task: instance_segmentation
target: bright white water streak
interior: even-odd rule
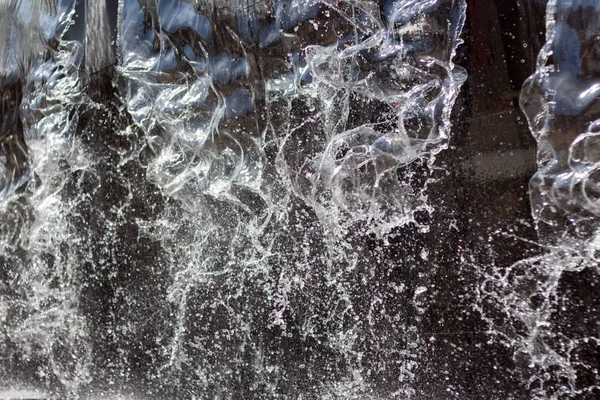
[[[428,209],[425,178],[420,185],[397,171],[420,160],[433,162],[435,154],[445,148],[450,130],[449,115],[464,75],[452,62],[464,16],[464,3],[447,1],[427,5],[398,2],[379,13],[370,2],[353,2],[343,5],[325,2],[237,3],[238,12],[223,5],[194,15],[189,4],[181,2],[147,4],[145,8],[133,1],[123,4],[120,72],[126,78],[124,104],[147,140],[140,152],[147,154],[146,177],[175,203],[166,205],[159,218],[139,223],[140,234],[162,243],[171,278],[167,299],[174,308],[173,334],[164,336],[159,374],[190,391],[208,396],[234,397],[245,390],[269,398],[286,393],[318,398],[377,398],[391,394],[410,396],[417,362],[419,333],[402,313],[387,315],[379,309],[377,297],[357,302],[355,280],[376,279],[372,257],[351,243],[369,232],[382,236],[414,220],[414,212]],[[372,341],[382,321],[413,341],[389,350],[386,340]],[[389,369],[390,383],[368,382],[378,369]],[[390,355],[376,362],[372,356],[384,350]],[[263,6],[272,11],[264,23]],[[192,33],[182,33],[183,26],[193,27]],[[297,348],[295,357],[285,348]]]
[[[450,113],[466,73],[453,63],[465,17],[463,0],[337,1],[245,1],[123,0],[119,5],[117,68],[81,78],[81,71],[93,72],[116,57],[108,48],[103,1],[87,7],[85,33],[68,41],[63,33],[76,18],[71,1],[0,1],[3,92],[0,167],[0,268],[1,358],[9,373],[0,377],[0,385],[41,389],[51,398],[310,398],[379,399],[416,397],[417,378],[434,356],[423,350],[433,336],[419,328],[435,287],[427,285],[426,273],[439,270],[426,249],[418,250],[419,260],[411,259],[385,243],[419,246],[407,232],[428,232],[427,214],[441,205],[429,202],[428,188],[437,159],[451,135]],[[575,398],[592,390],[596,377],[583,387],[578,375],[588,370],[585,356],[596,343],[598,335],[570,331],[559,307],[569,308],[560,280],[596,269],[595,134],[593,107],[597,92],[594,56],[578,33],[592,31],[595,20],[586,20],[583,27],[569,26],[568,10],[594,10],[593,2],[555,1],[548,6],[548,42],[535,75],[524,89],[522,101],[540,148],[540,171],[532,183],[535,218],[552,227],[541,239],[550,244],[547,254],[505,268],[476,266],[484,275],[475,306],[490,323],[491,338],[514,348],[516,363],[530,364],[529,389],[538,398]],[[581,38],[580,64],[570,52],[556,71],[547,65],[550,47],[556,56],[575,37]],[[553,208],[573,219],[574,235],[556,245],[561,233]],[[576,120],[574,138],[561,136],[560,115]],[[411,278],[410,264],[426,264],[427,270]],[[585,80],[570,68],[585,70]]]
[[[44,389],[52,398],[114,398],[132,393],[135,398],[271,398],[293,394],[299,398],[386,398],[392,394],[410,396],[419,358],[417,324],[423,290],[406,285],[393,286],[397,297],[407,297],[406,305],[388,313],[382,291],[367,289],[377,284],[384,250],[368,251],[360,238],[372,233],[386,242],[391,231],[415,221],[415,212],[427,212],[427,177],[417,176],[411,165],[427,167],[448,144],[450,111],[465,75],[452,61],[464,21],[464,1],[392,2],[380,9],[371,2],[226,2],[213,5],[201,2],[124,0],[120,5],[118,75],[96,74],[88,83],[105,88],[100,95],[82,89],[81,66],[84,55],[88,73],[111,57],[104,44],[90,40],[104,31],[86,26],[85,43],[60,39],[75,14],[69,1],[34,3],[31,15],[27,1],[3,3],[12,18],[10,40],[1,50],[26,60],[4,63],[7,89],[14,83],[13,102],[3,102],[2,211],[4,222],[0,234],[2,354],[11,370],[0,384]],[[23,32],[43,31],[39,45],[26,50],[20,43],[34,44]],[[103,21],[97,7],[86,7],[86,21]],[[385,326],[394,332],[375,340]],[[103,75],[115,83],[103,87]]]
[[[600,28],[600,3],[588,0],[550,0],[547,5],[546,22],[546,43],[539,54],[536,72],[525,83],[521,93],[520,102],[538,146],[538,171],[529,183],[533,217],[537,225],[542,254],[519,262],[507,268],[494,265],[484,269],[485,279],[479,290],[479,309],[488,320],[492,332],[514,352],[514,360],[528,371],[522,373],[533,399],[596,399],[600,389],[600,381],[595,360],[600,352],[600,322],[597,305],[598,258],[600,210],[598,200],[600,142],[598,138],[600,123],[599,103],[600,61],[598,32]]]

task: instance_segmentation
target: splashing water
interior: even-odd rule
[[[67,160],[75,166],[86,164],[74,150],[69,137],[74,127],[73,111],[81,97],[77,72],[81,57],[81,44],[60,41],[73,10],[67,2],[34,4],[30,11],[24,2],[18,2],[13,10],[3,10],[2,17],[8,17],[3,29],[11,29],[10,44],[2,47],[3,59],[2,69],[5,84],[2,104],[3,124],[0,136],[0,188],[2,220],[0,247],[0,266],[3,278],[0,299],[3,355],[20,358],[25,369],[41,378],[58,382],[70,396],[75,395],[81,385],[89,381],[90,350],[87,340],[87,323],[77,308],[80,291],[78,280],[77,240],[71,241],[72,229],[65,221],[71,204],[63,199],[61,192],[66,173],[63,163]],[[1,7],[12,7],[4,2]]]
[[[14,370],[3,384],[42,387],[60,397],[121,396],[130,391],[151,398],[193,396],[228,398],[272,397],[369,398],[411,396],[419,336],[406,312],[386,313],[379,292],[364,296],[364,288],[376,284],[373,256],[359,239],[374,232],[379,238],[415,220],[415,212],[427,210],[427,181],[411,167],[417,163],[427,168],[447,145],[450,132],[450,111],[466,74],[452,63],[464,20],[464,1],[388,2],[382,9],[374,2],[281,1],[239,2],[120,1],[117,67],[99,70],[113,55],[104,31],[91,22],[106,20],[100,5],[86,7],[87,32],[66,41],[62,35],[79,16],[70,1],[36,3],[32,12],[25,12],[29,2],[3,2],[17,32],[0,50],[30,59],[5,63],[1,178],[3,224],[1,237],[3,353]],[[374,340],[383,324],[395,328],[384,340]],[[25,36],[26,27],[40,27],[39,39]],[[377,384],[381,370],[394,377],[385,384]],[[408,288],[396,287],[397,295],[411,297]],[[99,393],[93,383],[104,382]]]
[[[486,270],[487,275],[480,288],[478,308],[487,319],[494,334],[514,351],[514,357],[534,399],[585,399],[598,397],[600,386],[595,359],[599,350],[596,285],[598,281],[598,228],[597,179],[599,143],[597,139],[599,122],[598,106],[600,74],[597,31],[600,27],[599,6],[593,1],[550,0],[547,6],[546,20],[547,40],[539,55],[536,72],[524,83],[520,101],[538,146],[538,171],[530,182],[532,213],[538,228],[542,254],[519,262],[507,268],[495,266]]]
[[[424,245],[438,240],[431,215],[447,209],[430,188],[447,184],[438,177],[458,173],[442,161],[453,138],[452,111],[467,74],[454,64],[466,16],[466,0],[344,0],[124,0],[118,1],[0,0],[0,85],[2,89],[0,155],[0,398],[24,397],[84,399],[265,398],[325,399],[460,398],[459,376],[437,351],[447,344],[453,354],[476,353],[484,345],[477,340],[459,345],[442,338],[460,333],[429,330],[470,313],[440,313],[441,284],[451,287],[452,268],[470,272],[470,293],[456,292],[447,307],[464,302],[479,312],[489,331],[476,333],[511,354],[515,379],[523,380],[522,398],[554,399],[591,398],[598,394],[597,361],[599,339],[594,294],[598,271],[597,138],[599,130],[598,7],[592,0],[550,0],[546,17],[547,41],[540,54],[536,71],[525,83],[519,99],[538,145],[538,171],[530,183],[532,214],[540,236],[536,255],[507,265],[477,263],[458,245],[457,265],[446,259],[443,244]]]

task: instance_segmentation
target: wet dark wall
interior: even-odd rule
[[[431,343],[426,365],[417,381],[422,383],[417,398],[430,399],[449,398],[483,399],[529,399],[532,395],[522,386],[527,377],[525,364],[513,358],[513,349],[503,343],[490,340],[489,327],[474,305],[481,300],[477,292],[487,268],[492,265],[500,269],[539,252],[538,248],[524,240],[537,241],[537,235],[531,213],[528,188],[530,178],[536,172],[535,143],[518,103],[522,84],[535,70],[537,56],[545,40],[546,1],[484,1],[472,0],[467,2],[467,19],[463,35],[465,42],[459,49],[456,63],[466,68],[468,76],[453,111],[453,133],[449,150],[441,154],[442,163],[448,166],[433,189],[432,203],[443,205],[432,215],[434,230],[430,247],[437,250],[434,262],[441,266],[432,280],[438,291],[429,299],[428,317],[424,323],[423,332],[430,332]],[[447,391],[449,380],[454,388],[452,392]]]

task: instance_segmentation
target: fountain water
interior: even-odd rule
[[[475,92],[485,61],[473,43],[460,55],[464,27],[469,38],[477,36],[477,5],[470,6],[469,26],[466,0],[347,0],[137,0],[74,2],[67,0],[0,0],[3,102],[0,138],[0,363],[0,397],[169,399],[282,398],[306,399],[579,398],[596,395],[598,329],[593,291],[596,280],[595,121],[597,35],[600,13],[591,1],[550,0],[547,10],[547,38],[534,73],[521,92],[521,104],[538,145],[538,171],[530,186],[533,217],[515,211],[500,222],[489,216],[492,203],[467,201],[508,186],[502,201],[527,204],[512,165],[498,149],[462,158],[477,142],[461,143],[483,121],[519,114],[486,112]],[[461,191],[475,182],[474,195]],[[528,148],[519,152],[528,166]],[[579,51],[569,44],[579,39]],[[534,222],[540,238],[532,236]]]

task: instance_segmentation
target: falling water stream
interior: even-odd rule
[[[597,290],[600,253],[600,102],[600,8],[595,0],[521,1],[545,10],[545,42],[520,93],[519,123],[537,143],[537,173],[513,172],[521,154],[528,166],[528,148],[469,155],[465,129],[494,114],[469,112],[478,107],[459,97],[473,86],[479,60],[462,55],[465,34],[475,37],[478,24],[469,22],[467,0],[89,0],[0,0],[0,76],[2,120],[0,134],[0,399],[593,399],[600,395],[600,325]],[[496,223],[487,192],[499,199],[510,217]]]

